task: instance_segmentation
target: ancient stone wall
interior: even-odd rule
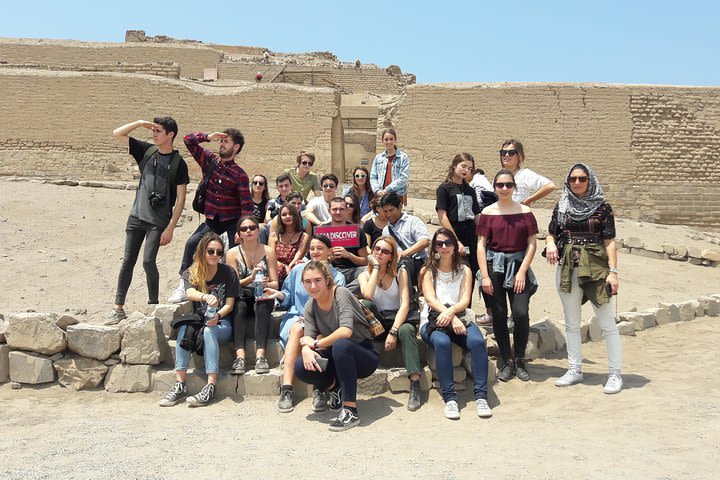
[[[335,92],[329,89],[270,84],[230,88],[217,87],[145,75],[60,72],[0,68],[0,89],[4,97],[0,107],[0,175],[45,176],[91,179],[131,180],[138,172],[133,160],[111,135],[114,128],[140,118],[151,120],[154,115],[171,115],[178,121],[180,132],[176,146],[188,161],[192,176],[197,179],[198,170],[179,137],[191,131],[211,132],[233,126],[240,128],[246,137],[246,145],[239,158],[239,163],[250,173],[263,172],[272,178],[287,166],[293,165],[296,153],[302,150],[314,151],[317,157],[316,170],[330,171],[332,118],[339,110],[339,100]],[[149,130],[140,129],[133,132],[138,138],[150,140]]]
[[[388,74],[385,70],[376,68],[364,68],[346,67],[342,68],[332,67],[308,67],[297,65],[287,65],[274,81],[301,84],[324,86],[338,89],[344,93],[372,92],[378,94],[398,94],[402,92],[402,88],[397,77]]]
[[[137,64],[118,63],[86,65],[54,65],[50,66],[37,64],[12,64],[8,63],[2,64],[2,68],[39,69],[45,69],[57,71],[96,72],[105,72],[136,73],[150,75],[155,75],[178,79],[180,78],[180,66],[172,62],[156,62]]]
[[[453,156],[463,150],[473,154],[479,167],[491,176],[500,168],[498,150],[504,139],[513,137],[521,140],[525,146],[526,166],[541,173],[560,185],[569,166],[578,161],[589,163],[599,175],[608,197],[619,213],[657,222],[720,227],[720,88],[558,84],[444,84],[409,86],[395,105],[387,108],[387,115],[379,119],[378,132],[390,124],[397,130],[401,149],[406,150],[411,158],[411,193],[431,195],[444,176]],[[548,207],[558,198],[555,194],[542,203]],[[378,136],[378,151],[383,149]]]
[[[202,79],[204,68],[216,67],[221,58],[221,52],[206,46],[175,44],[132,43],[119,44],[115,43],[97,43],[50,40],[0,39],[0,64],[23,64],[42,65],[50,67],[61,67],[74,66],[78,67],[112,63],[137,64],[165,62],[173,62],[180,65],[180,77]]]

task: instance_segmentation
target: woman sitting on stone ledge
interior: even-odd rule
[[[419,379],[422,368],[420,363],[417,339],[417,328],[419,321],[419,313],[415,304],[411,311],[411,289],[406,268],[398,269],[398,259],[397,244],[391,236],[382,236],[374,244],[368,257],[368,270],[360,274],[358,279],[363,297],[362,303],[370,309],[385,329],[384,338],[379,336],[376,340],[384,340],[386,351],[394,350],[399,341],[410,383],[410,391],[407,409],[413,412],[421,407]]]
[[[611,207],[605,200],[603,191],[592,169],[585,164],[579,163],[572,166],[566,178],[560,199],[553,211],[546,239],[547,248],[544,254],[551,265],[559,264],[556,275],[557,287],[564,311],[569,369],[564,375],[556,380],[556,385],[562,387],[581,382],[583,378],[581,367],[582,360],[581,345],[581,304],[589,299],[606,341],[609,367],[609,376],[603,390],[607,394],[618,393],[622,388],[621,367],[622,357],[620,340],[611,298],[618,290],[614,215]]]
[[[204,406],[210,403],[214,396],[219,369],[220,345],[229,341],[232,332],[231,319],[235,298],[239,294],[237,276],[231,267],[220,263],[223,256],[223,243],[217,234],[210,232],[203,236],[195,251],[192,264],[182,275],[188,299],[193,301],[194,313],[199,320],[204,319],[204,326],[202,330],[204,349],[205,371],[208,377],[208,382],[199,393],[188,398],[186,402],[192,406]],[[188,394],[186,379],[186,373],[189,363],[191,352],[181,347],[179,341],[176,346],[176,383],[158,404],[162,406],[172,406],[182,401]],[[178,338],[184,338],[187,325],[182,325],[178,331]]]

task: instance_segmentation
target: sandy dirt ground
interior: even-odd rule
[[[563,353],[534,361],[530,367],[531,381],[493,385],[489,400],[495,416],[487,421],[476,417],[470,391],[461,392],[462,419],[455,422],[444,419],[439,394],[434,390],[424,395],[425,404],[417,413],[405,410],[406,396],[389,394],[359,400],[362,426],[337,435],[326,430],[331,414],[312,414],[308,400],[303,400],[292,414],[280,415],[274,409],[275,398],[247,397],[239,401],[224,399],[207,408],[194,410],[182,405],[164,410],[156,406],[161,394],[109,394],[103,391],[76,392],[55,386],[11,390],[9,384],[0,385],[0,479],[53,478],[289,478],[324,478],[341,475],[345,478],[645,478],[652,479],[717,478],[720,437],[720,391],[714,378],[720,319],[707,317],[639,332],[636,337],[623,337],[625,391],[612,397],[601,393],[607,370],[604,344],[585,344],[585,384],[559,390],[552,382],[565,371]],[[29,310],[43,311],[88,310],[81,320],[100,321],[112,304],[124,242],[124,224],[135,192],[118,190],[0,181],[0,269],[4,279],[0,294],[0,314]],[[620,254],[619,311],[656,306],[658,301],[681,301],[720,291],[720,269]],[[538,256],[533,267],[542,287],[531,303],[531,319],[561,318],[561,307],[553,286],[555,271]],[[693,232],[685,227],[650,225],[624,220],[618,222],[618,236],[717,247],[687,238]],[[184,242],[198,223],[197,216],[177,229],[172,243],[160,251],[161,299],[177,284],[177,271]],[[138,265],[128,297],[127,311],[148,309],[142,264]],[[550,211],[537,210],[538,224],[546,226]],[[431,210],[432,203],[411,200],[417,210]]]

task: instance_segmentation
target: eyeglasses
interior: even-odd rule
[[[254,224],[252,225],[246,226],[242,226],[238,228],[238,231],[243,232],[243,233],[249,231],[254,231],[258,229],[258,226]]]
[[[336,185],[334,184],[324,184],[321,186],[325,189],[332,189],[336,188]]]
[[[265,182],[259,181],[253,181],[253,185],[260,186],[265,186]]]
[[[380,246],[375,246],[373,249],[374,252],[383,253],[381,254],[387,255],[391,255],[393,252],[390,250],[386,248],[378,247]]]
[[[519,152],[515,149],[505,150],[501,149],[499,152],[501,157],[504,156],[513,156],[517,154]]]
[[[223,249],[221,249],[207,248],[206,251],[208,255],[221,257],[225,254],[224,253]]]
[[[301,161],[301,165],[306,166],[313,166],[314,162],[306,161]]]
[[[358,179],[362,178],[366,178],[368,176],[365,174],[356,174],[355,173],[354,178]]]
[[[513,182],[496,182],[495,184],[495,188],[498,189],[511,189],[515,187],[515,183]]]
[[[436,240],[434,243],[435,247],[438,248],[449,247],[454,245],[454,241],[451,239],[447,239],[445,240]]]
[[[569,176],[568,179],[568,183],[574,183],[578,182],[581,183],[585,183],[587,182],[589,177],[587,176]]]

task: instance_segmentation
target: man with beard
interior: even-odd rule
[[[234,246],[237,221],[245,216],[253,214],[253,205],[250,192],[248,175],[234,160],[244,146],[244,137],[238,129],[229,128],[221,132],[215,132],[208,135],[200,132],[188,134],[184,138],[185,145],[202,170],[203,176],[208,178],[204,208],[205,221],[201,223],[186,243],[180,270],[181,275],[191,265],[196,248],[202,237],[211,230],[219,235],[226,231],[230,249]],[[185,292],[182,280],[169,298],[169,302],[176,303],[185,300]],[[217,155],[199,145],[209,141],[220,141]]]

